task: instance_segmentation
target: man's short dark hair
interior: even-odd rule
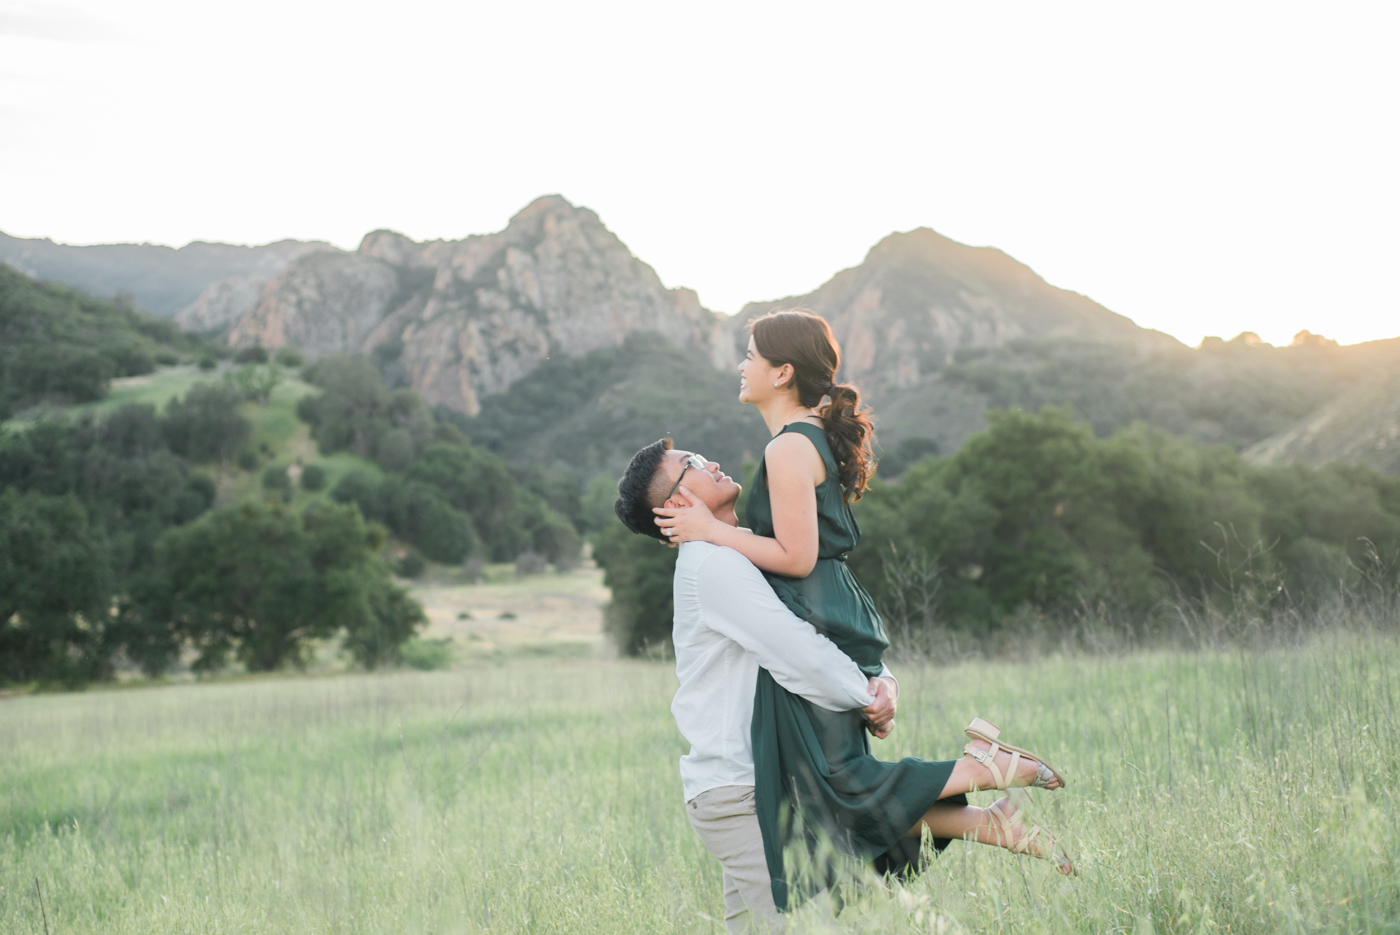
[[[631,459],[618,485],[619,496],[614,505],[616,515],[628,529],[635,533],[648,535],[662,541],[667,540],[655,522],[653,508],[663,505],[668,480],[659,472],[665,453],[673,448],[672,438],[663,438],[639,450]]]

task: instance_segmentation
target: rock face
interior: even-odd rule
[[[266,280],[254,275],[242,275],[219,280],[207,287],[194,302],[177,311],[172,318],[183,330],[206,334],[219,331],[257,304],[260,291]]]
[[[318,253],[303,258],[274,278],[261,292],[255,305],[232,325],[228,338],[233,346],[296,347],[313,356],[340,350],[360,350],[368,333],[378,325],[399,290],[399,277],[394,267],[361,254]]]
[[[327,242],[286,240],[259,246],[195,242],[180,248],[149,244],[65,245],[44,238],[22,239],[0,233],[0,260],[35,278],[60,282],[105,298],[120,293],[130,294],[137,307],[162,318],[185,312],[192,322],[215,321],[225,314],[224,310],[277,274],[287,265],[307,253],[337,250]],[[254,304],[251,299],[213,327],[219,327]]]
[[[504,390],[551,355],[577,356],[599,348],[619,345],[627,334],[640,331],[658,332],[676,345],[699,350],[716,362],[730,363],[729,340],[721,317],[703,308],[693,290],[665,288],[653,270],[635,257],[591,210],[575,207],[560,196],[545,196],[519,212],[502,232],[454,241],[417,242],[389,230],[367,234],[354,256],[312,255],[295,262],[265,286],[256,306],[235,322],[228,336],[233,346],[296,347],[311,358],[337,352],[373,354],[382,365],[395,367],[429,401],[476,415],[480,399]]]
[[[1053,287],[1027,267],[998,250],[965,246],[924,227],[909,232],[892,234],[873,247],[859,266],[840,272],[811,294],[746,305],[730,328],[737,348],[748,342],[743,325],[753,318],[776,309],[801,307],[826,317],[843,349],[842,380],[854,381],[872,395],[882,396],[897,388],[910,388],[947,366],[959,348],[997,346],[1020,336],[1070,336],[1128,341],[1143,350],[1181,346],[1171,336],[1142,328],[1080,294]]]

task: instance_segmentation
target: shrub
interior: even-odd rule
[[[299,368],[303,366],[305,362],[303,355],[293,348],[288,347],[284,347],[277,350],[273,358],[277,364],[290,368]]]
[[[169,351],[160,351],[155,354],[155,360],[158,365],[165,366],[173,366],[179,363],[180,359],[178,355]]]
[[[259,462],[259,458],[257,453],[250,449],[245,449],[239,453],[236,460],[239,467],[246,471],[252,471],[256,469]]]
[[[304,467],[301,473],[300,484],[303,489],[309,492],[315,492],[324,489],[326,481],[325,469],[318,464],[312,464]]]
[[[400,649],[400,657],[405,664],[412,668],[426,671],[447,669],[451,667],[453,656],[450,638],[429,639],[413,638],[404,643]]]
[[[281,381],[282,375],[276,366],[256,366],[249,363],[226,377],[226,381],[237,387],[245,398],[256,401],[261,405],[266,405],[272,392]]]
[[[211,355],[206,354],[201,357],[198,362],[199,369],[203,371],[211,371],[217,367],[217,359]]]
[[[576,567],[581,557],[582,540],[570,521],[564,515],[548,510],[534,525],[531,537],[534,551],[539,553],[548,561],[561,569],[568,569]]]
[[[240,349],[234,356],[234,362],[241,364],[263,364],[267,363],[269,358],[266,350],[260,346],[253,346]]]
[[[291,495],[291,481],[286,467],[275,465],[269,465],[263,472],[261,476],[261,484],[266,491],[280,495],[284,500],[289,499]]]
[[[414,442],[410,433],[404,428],[393,428],[384,433],[380,438],[376,448],[376,459],[380,466],[388,471],[401,472],[407,469],[412,463],[415,457]]]
[[[120,345],[106,350],[106,355],[115,362],[117,375],[122,376],[137,376],[152,373],[155,369],[155,362],[151,354],[144,349],[127,345]]]
[[[545,557],[535,552],[527,550],[518,556],[515,563],[516,574],[522,576],[542,574],[546,571],[548,567]]]
[[[423,560],[415,553],[409,552],[397,563],[396,570],[397,574],[405,578],[416,579],[425,571],[426,566]]]

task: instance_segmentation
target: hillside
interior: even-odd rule
[[[1247,460],[1259,466],[1298,463],[1317,466],[1337,459],[1365,464],[1384,474],[1400,475],[1400,365],[1399,361],[1373,375],[1286,430],[1256,443],[1243,453]]]
[[[758,458],[770,437],[757,411],[737,401],[738,379],[713,367],[701,354],[672,346],[655,334],[632,334],[619,347],[599,349],[582,356],[551,359],[515,383],[508,393],[484,399],[478,416],[458,422],[470,438],[512,462],[562,469],[581,483],[602,472],[615,480],[635,451],[663,436],[674,436],[678,447],[699,451],[737,477],[744,463]]]
[[[390,378],[414,388],[431,403],[475,415],[483,397],[502,392],[547,359],[616,346],[630,333],[648,330],[709,357],[726,354],[720,317],[701,307],[694,291],[665,288],[651,267],[637,259],[592,211],[574,206],[557,195],[531,202],[501,232],[452,241],[417,242],[391,231],[377,231],[367,235],[354,255],[310,255],[292,264],[264,288],[258,305],[232,325],[228,339],[233,346],[295,347],[313,358],[332,353],[371,354]]]
[[[1246,334],[1229,341],[1209,340],[1199,349],[1176,347],[1142,353],[1120,342],[1056,338],[1017,338],[997,348],[960,348],[951,364],[908,390],[889,391],[874,397],[886,446],[928,440],[948,454],[984,424],[981,413],[989,408],[1037,411],[1048,405],[1069,406],[1076,417],[1090,422],[1100,436],[1139,421],[1195,441],[1221,443],[1240,450],[1291,428],[1354,387],[1400,363],[1400,341],[1345,347],[1305,340],[1290,347],[1271,347]]]
[[[207,323],[225,312],[210,313],[210,307],[223,308],[228,302],[219,296],[231,291],[252,292],[252,298],[233,312],[240,313],[253,304],[257,288],[298,257],[310,252],[337,250],[328,243],[288,240],[257,246],[194,242],[177,249],[163,245],[127,243],[79,246],[56,243],[46,238],[17,238],[0,232],[0,260],[34,278],[58,282],[104,298],[128,294],[136,307],[160,318],[172,317],[182,310],[197,305],[206,291],[227,280],[205,299],[203,309],[188,312],[187,329],[203,331],[227,322],[232,315],[213,325]]]
[[[158,364],[173,364],[194,354],[203,346],[199,339],[181,332],[169,323],[148,317],[121,300],[99,299],[59,284],[35,281],[13,268],[0,263],[0,421],[26,407],[43,403],[64,404],[100,400],[112,379],[152,372]]]

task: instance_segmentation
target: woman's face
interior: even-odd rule
[[[757,405],[777,395],[789,392],[788,386],[792,375],[792,366],[787,364],[775,367],[758,353],[752,334],[749,339],[746,355],[738,367],[741,377],[739,401]],[[781,383],[781,387],[775,387],[774,383]]]

